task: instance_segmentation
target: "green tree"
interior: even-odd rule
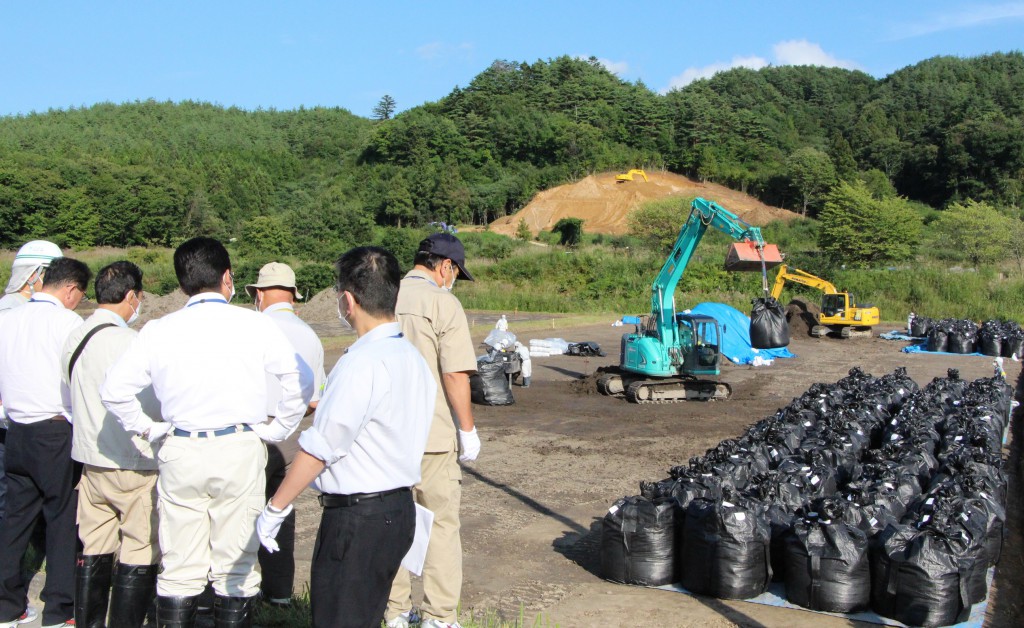
[[[908,260],[914,255],[921,228],[921,218],[904,199],[896,197],[882,200],[875,199],[862,182],[843,182],[834,188],[821,212],[818,239],[819,247],[837,263],[853,267],[865,267],[875,264]]]
[[[523,241],[527,241],[531,240],[533,236],[532,232],[526,222],[524,218],[521,218],[518,223],[516,230],[516,238]]]
[[[663,252],[670,252],[689,213],[689,209],[692,198],[681,201],[677,199],[666,200],[646,203],[638,209],[632,212],[627,218],[629,234],[638,238],[648,247],[656,251]]]
[[[395,111],[396,107],[396,102],[391,96],[386,94],[382,97],[378,103],[373,109],[373,118],[377,120],[390,120]]]
[[[828,155],[814,148],[806,147],[798,150],[791,155],[786,165],[793,188],[801,202],[801,214],[807,217],[809,206],[818,204],[836,181],[836,172],[831,160]]]
[[[263,253],[275,255],[280,255],[288,252],[292,242],[292,233],[282,218],[275,216],[257,216],[243,223],[240,242],[240,249],[247,253]]]
[[[583,220],[576,218],[561,218],[553,227],[551,231],[560,235],[560,244],[564,246],[574,247],[582,241],[583,231]]]
[[[1018,220],[1012,219],[1000,213],[988,203],[969,201],[963,204],[954,204],[947,208],[931,226],[935,235],[935,245],[951,252],[976,267],[997,262],[1005,258]]]

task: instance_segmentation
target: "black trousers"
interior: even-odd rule
[[[276,538],[280,550],[271,554],[261,544],[258,555],[262,578],[261,583],[261,590],[264,600],[290,599],[292,595],[295,570],[294,550],[295,542],[295,525],[296,517],[294,509],[284,521]],[[289,462],[279,446],[267,442],[268,460],[266,470],[267,477],[266,488],[266,496],[268,500],[275,494],[284,479]]]
[[[318,628],[379,628],[383,619],[392,582],[399,568],[402,559],[411,547],[415,530],[415,507],[410,490],[360,502],[353,506],[324,508],[313,555],[311,574],[311,601],[313,625]]]
[[[0,526],[0,622],[14,620],[24,612],[27,604],[27,590],[21,574],[21,562],[40,513],[46,524],[45,552],[46,556],[46,579],[41,595],[44,605],[42,621],[44,625],[61,623],[74,616],[74,576],[77,545],[75,483],[75,466],[70,456],[72,436],[72,425],[64,420],[47,420],[26,425],[12,422],[8,430],[5,463],[7,494],[6,514]]]

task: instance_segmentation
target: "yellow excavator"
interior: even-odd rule
[[[648,178],[643,169],[632,169],[625,173],[616,175],[616,183],[621,183],[634,180],[634,176],[641,176],[645,182],[648,182]]]
[[[810,331],[812,336],[819,337],[832,333],[844,338],[857,337],[870,337],[872,327],[880,322],[879,309],[870,304],[858,305],[853,294],[838,291],[832,283],[801,270],[780,265],[771,295],[778,301],[787,280],[821,290],[823,294],[818,322]]]

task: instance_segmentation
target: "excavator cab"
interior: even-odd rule
[[[720,351],[722,334],[717,320],[709,316],[690,314],[677,314],[676,318],[680,333],[683,356],[681,372],[695,376],[717,376],[719,372]]]

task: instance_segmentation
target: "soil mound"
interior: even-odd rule
[[[785,311],[785,315],[790,328],[790,332],[791,336],[802,335],[810,335],[811,329],[818,324],[818,317],[820,313],[820,309],[817,304],[801,298],[794,298],[788,304]]]
[[[497,219],[490,224],[491,231],[512,236],[522,218],[533,233],[550,229],[561,219],[569,217],[583,219],[585,232],[618,235],[627,233],[629,214],[645,202],[675,196],[700,196],[719,203],[749,223],[759,226],[774,220],[791,220],[799,216],[795,213],[766,205],[750,196],[713,183],[702,183],[674,173],[654,171],[647,171],[648,182],[637,176],[631,181],[616,183],[616,172],[604,173],[589,176],[577,182],[539,192],[527,206],[515,214]]]
[[[179,288],[166,295],[160,296],[147,292],[143,292],[143,303],[139,318],[134,327],[139,328],[147,322],[151,320],[156,319],[184,307],[189,298]]]
[[[301,319],[310,324],[319,323],[337,322],[338,318],[338,300],[334,292],[333,288],[328,288],[315,295],[303,304],[301,302],[296,305],[296,313]]]

